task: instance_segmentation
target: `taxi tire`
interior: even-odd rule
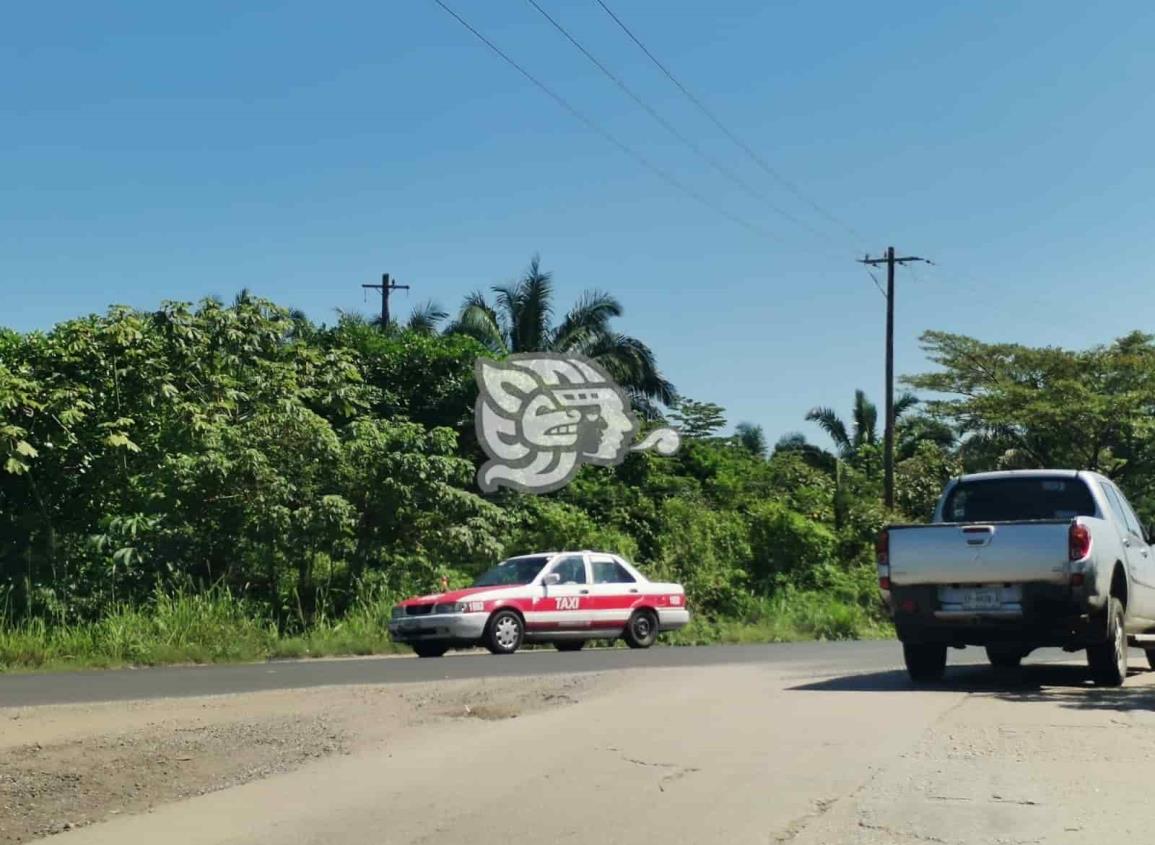
[[[522,617],[513,610],[503,609],[494,613],[487,623],[483,637],[483,644],[493,654],[497,655],[512,654],[518,650],[524,641],[525,627]],[[511,629],[514,633],[514,638],[511,642],[506,638]]]
[[[419,658],[431,658],[442,657],[448,650],[448,646],[436,643],[416,643],[411,646]]]
[[[585,640],[563,640],[561,641],[555,641],[554,644],[555,648],[560,652],[574,652],[579,651],[585,646]]]
[[[658,620],[656,615],[652,610],[644,609],[633,612],[624,630],[623,638],[629,647],[635,649],[645,649],[653,645],[658,635]]]

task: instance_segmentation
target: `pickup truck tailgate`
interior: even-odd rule
[[[1071,519],[1060,520],[967,524],[950,523],[914,526],[894,526],[889,529],[890,581],[896,585],[934,584],[982,584],[1035,582],[1066,583],[1068,575],[1068,539]]]

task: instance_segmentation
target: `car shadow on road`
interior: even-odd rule
[[[1018,669],[996,669],[988,666],[968,665],[949,667],[942,681],[930,683],[913,683],[903,669],[853,674],[829,678],[790,687],[790,691],[863,692],[890,692],[919,691],[962,692],[1009,701],[1057,703],[1061,706],[1080,710],[1155,711],[1155,686],[1135,684],[1135,679],[1148,673],[1131,669],[1128,676],[1130,685],[1118,688],[1098,687],[1093,685],[1086,667],[1066,664],[1026,664]]]

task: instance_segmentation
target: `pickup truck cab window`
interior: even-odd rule
[[[1119,522],[1126,527],[1127,531],[1136,538],[1143,539],[1143,533],[1138,521],[1122,493],[1113,485],[1106,483],[1101,483],[1106,497]]]
[[[1021,520],[1064,519],[1080,516],[1095,516],[1097,510],[1092,493],[1081,478],[1031,477],[1027,476],[966,481],[959,482],[951,491],[943,505],[942,520],[950,522],[1001,522]]]

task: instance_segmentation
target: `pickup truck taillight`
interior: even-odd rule
[[[880,589],[890,591],[889,550],[889,534],[888,530],[884,529],[879,534],[876,540],[875,548],[876,552],[876,559]]]
[[[1090,554],[1091,548],[1091,536],[1087,527],[1074,521],[1069,527],[1069,560],[1073,561],[1082,560]]]

